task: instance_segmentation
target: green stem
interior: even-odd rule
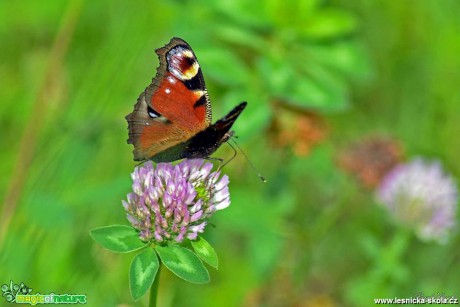
[[[162,265],[161,261],[160,261],[158,270],[153,283],[150,289],[149,306],[150,307],[156,307],[157,305],[157,296],[159,283],[161,267]]]

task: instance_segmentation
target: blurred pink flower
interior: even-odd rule
[[[419,158],[405,164],[401,164],[397,166],[385,176],[378,189],[377,194],[378,199],[390,213],[397,222],[415,230],[418,237],[424,241],[428,241],[432,240],[440,242],[444,242],[447,240],[449,233],[455,225],[458,196],[456,185],[452,177],[443,172],[441,165],[438,161],[428,162]]]

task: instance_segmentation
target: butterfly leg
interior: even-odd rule
[[[232,148],[234,152],[232,157],[231,158],[224,162],[223,159],[219,159],[221,160],[221,163],[218,168],[217,171],[219,171],[226,165],[236,157],[237,153],[236,149],[234,147],[231,143],[227,141],[226,143]]]
[[[208,157],[206,157],[205,160],[214,161],[219,161],[220,165],[221,164],[224,162],[222,158]]]

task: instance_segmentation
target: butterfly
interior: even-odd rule
[[[125,116],[128,123],[129,137],[127,142],[134,145],[134,161],[141,161],[152,160],[156,162],[169,162],[186,158],[207,158],[218,149],[221,144],[228,141],[234,133],[230,130],[234,122],[245,108],[247,103],[243,102],[238,105],[225,116],[213,124],[211,122],[212,115],[210,102],[200,65],[190,45],[182,39],[174,37],[169,43],[155,51],[159,57],[160,65],[151,83],[140,95],[132,113]]]

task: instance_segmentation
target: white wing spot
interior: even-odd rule
[[[171,76],[170,76],[166,79],[168,80],[170,84],[175,84],[176,82],[175,78],[174,78]]]
[[[168,88],[166,88],[165,91],[166,94],[170,94],[171,90]]]

